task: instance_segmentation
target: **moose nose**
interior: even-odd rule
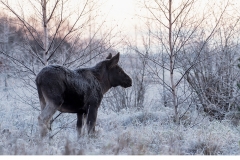
[[[132,86],[132,79],[130,77],[130,86]]]
[[[130,77],[127,82],[126,88],[129,87],[133,86],[132,85],[132,79]]]

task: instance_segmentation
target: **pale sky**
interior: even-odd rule
[[[134,10],[135,12],[136,2],[138,1],[130,0],[108,0],[104,6],[104,10],[111,10],[111,14],[112,18],[115,18],[121,20],[128,19],[132,17],[135,13]]]
[[[142,21],[137,15],[139,14],[144,15],[143,10],[142,11],[140,7],[140,2],[143,2],[143,0],[94,0],[97,2],[101,4],[97,12],[99,12],[98,15],[96,23],[101,23],[100,21],[104,19],[105,20],[107,25],[111,27],[115,27],[122,32],[123,35],[127,35],[131,37],[134,37],[135,31],[135,27],[143,28],[145,22]],[[15,9],[19,8],[19,6],[22,6],[25,14],[27,15],[32,14],[31,11],[31,7],[26,6],[30,1],[32,2],[36,2],[33,0],[8,0],[12,7]],[[75,10],[80,10],[81,6],[83,6],[83,1],[86,1],[84,0],[69,0],[70,6],[65,12],[70,12],[76,8],[78,8]],[[214,5],[215,1],[218,6],[220,4],[224,1],[218,0],[214,1],[208,0],[199,0],[198,3],[201,4],[206,3],[207,1],[211,3],[212,5],[213,10],[215,9]],[[229,2],[233,4],[235,4],[239,7],[239,0],[233,0]],[[202,10],[200,6],[196,6],[197,11]],[[50,0],[50,2],[55,2],[55,0]],[[176,0],[177,2],[181,2],[180,0]],[[104,30],[108,29],[108,27],[103,28],[106,29]],[[40,7],[39,5],[38,3],[38,7]],[[41,0],[36,0],[39,1]]]
[[[120,30],[124,34],[129,34],[133,32],[134,32],[134,27],[136,23],[136,19],[135,16],[137,9],[137,4],[138,0],[95,0],[100,6],[96,14],[100,15],[104,15],[102,16],[98,16],[97,21],[97,23],[101,23],[101,21],[105,20],[107,25],[111,27],[115,27]],[[34,3],[37,1],[34,0],[2,0],[4,1],[8,1],[8,2],[14,10],[18,10],[18,13],[22,14],[20,10],[23,10],[26,18],[28,15],[32,15],[37,16],[36,12],[34,11],[33,10],[31,5],[29,5],[29,2]],[[69,8],[67,8],[66,12],[70,12],[74,10],[76,7],[75,11],[80,10],[83,5],[84,0],[69,0],[68,2]],[[41,10],[38,0],[36,4],[38,10]],[[55,2],[55,0],[50,0],[50,4]]]
[[[103,4],[102,8],[105,13],[108,13],[107,18],[108,23],[110,23],[110,25],[117,25],[127,34],[128,34],[134,31],[134,27],[136,23],[136,16],[135,16],[137,9],[137,0],[104,0],[107,2]]]

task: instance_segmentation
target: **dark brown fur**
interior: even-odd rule
[[[80,134],[83,124],[82,120],[87,117],[88,132],[94,131],[97,116],[97,112],[104,94],[112,87],[121,86],[125,88],[132,86],[132,81],[130,77],[123,71],[121,67],[117,64],[119,60],[119,53],[113,57],[110,53],[106,60],[100,62],[95,66],[91,68],[84,68],[75,70],[71,70],[61,66],[55,65],[50,65],[42,69],[39,73],[36,78],[36,83],[40,102],[41,106],[41,113],[38,118],[41,131],[41,136],[45,136],[47,132],[47,126],[52,116],[57,110],[61,112],[72,113],[77,113],[77,127]]]

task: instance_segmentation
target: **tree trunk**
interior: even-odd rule
[[[174,83],[174,71],[175,55],[173,50],[172,35],[172,0],[169,0],[169,41],[170,57],[170,78],[171,84],[172,100],[173,102],[175,115],[174,120],[177,124],[179,124],[179,120],[178,109],[176,93],[176,85]]]
[[[43,45],[44,49],[43,58],[45,66],[49,65],[48,64],[48,33],[47,22],[48,24],[47,19],[47,15],[46,11],[47,13],[46,9],[47,5],[46,0],[42,0],[42,5],[43,21],[44,37],[43,36],[44,47]]]

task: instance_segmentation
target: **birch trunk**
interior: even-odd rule
[[[178,125],[179,123],[178,106],[177,103],[176,86],[174,82],[174,71],[175,55],[173,50],[173,46],[172,31],[172,0],[169,0],[169,41],[170,57],[170,78],[171,84],[172,100],[173,102],[175,115],[174,120]]]
[[[47,22],[48,24],[47,19],[47,15],[46,11],[47,13],[46,9],[47,5],[46,0],[42,0],[42,5],[43,21],[43,25],[44,35],[43,40],[44,46],[43,44],[44,49],[43,58],[45,66],[49,65],[48,64],[48,31]]]

